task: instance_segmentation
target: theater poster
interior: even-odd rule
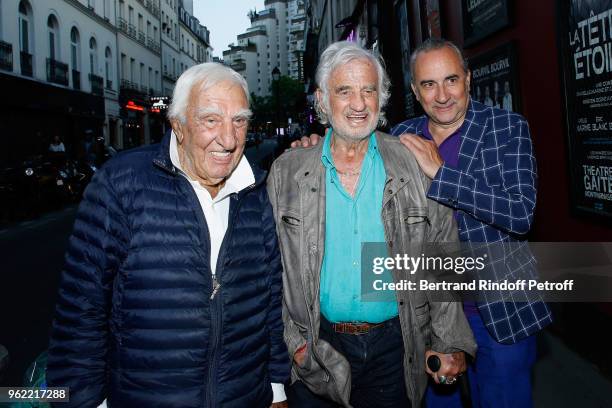
[[[462,0],[463,23],[464,39],[464,46],[468,47],[501,29],[510,25],[511,20],[510,15],[510,0]]]
[[[514,43],[510,42],[488,51],[482,54],[469,58],[469,65],[471,72],[471,98],[492,107],[500,108],[516,112],[520,112],[520,99],[517,62],[516,53]]]
[[[590,1],[572,0],[559,3],[559,42],[562,64],[562,81],[566,111],[566,123],[571,181],[571,206],[575,212],[593,214],[608,218],[612,216],[612,0]]]

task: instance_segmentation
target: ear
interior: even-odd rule
[[[469,92],[471,80],[471,72],[472,71],[468,70],[466,78],[466,87],[468,90]]]
[[[326,113],[324,108],[323,97],[323,93],[321,89],[319,88],[317,88],[315,92],[315,96],[316,98],[320,109],[324,111]]]
[[[179,145],[183,143],[184,139],[184,128],[180,120],[174,119],[171,122],[172,129],[176,135],[177,141]]]
[[[412,91],[414,94],[417,101],[420,101],[419,95],[414,84],[414,83],[411,82],[411,87]]]

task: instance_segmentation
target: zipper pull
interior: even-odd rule
[[[216,275],[212,275],[213,286],[213,290],[211,296],[210,295],[210,300],[213,300],[219,290],[221,286],[220,282],[219,284],[216,278]]]

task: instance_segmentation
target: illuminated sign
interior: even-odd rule
[[[126,105],[125,108],[127,109],[139,111],[144,111],[144,107],[136,104],[131,100],[129,100]]]
[[[154,97],[150,97],[150,102],[152,103],[152,107],[151,111],[154,112],[159,112],[165,110],[167,110],[169,105],[169,97],[165,96],[152,96]]]

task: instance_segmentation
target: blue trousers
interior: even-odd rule
[[[512,345],[500,344],[490,335],[479,314],[468,316],[468,321],[473,331],[478,347],[477,355],[475,361],[468,366],[468,376],[470,383],[473,408],[532,408],[531,372],[536,356],[536,345],[535,336],[530,336]],[[437,385],[431,381],[426,394],[427,408],[437,408],[462,407],[459,390],[456,384],[451,386],[445,385]]]
[[[320,337],[326,340],[347,359],[351,367],[351,388],[350,404],[356,408],[401,408],[410,407],[404,382],[403,361],[404,349],[399,318],[389,320],[381,327],[376,328],[367,334],[357,335],[335,333],[328,322],[322,317],[321,324]],[[300,381],[297,381],[286,389],[288,403],[291,408],[338,408],[337,404],[313,393]]]

